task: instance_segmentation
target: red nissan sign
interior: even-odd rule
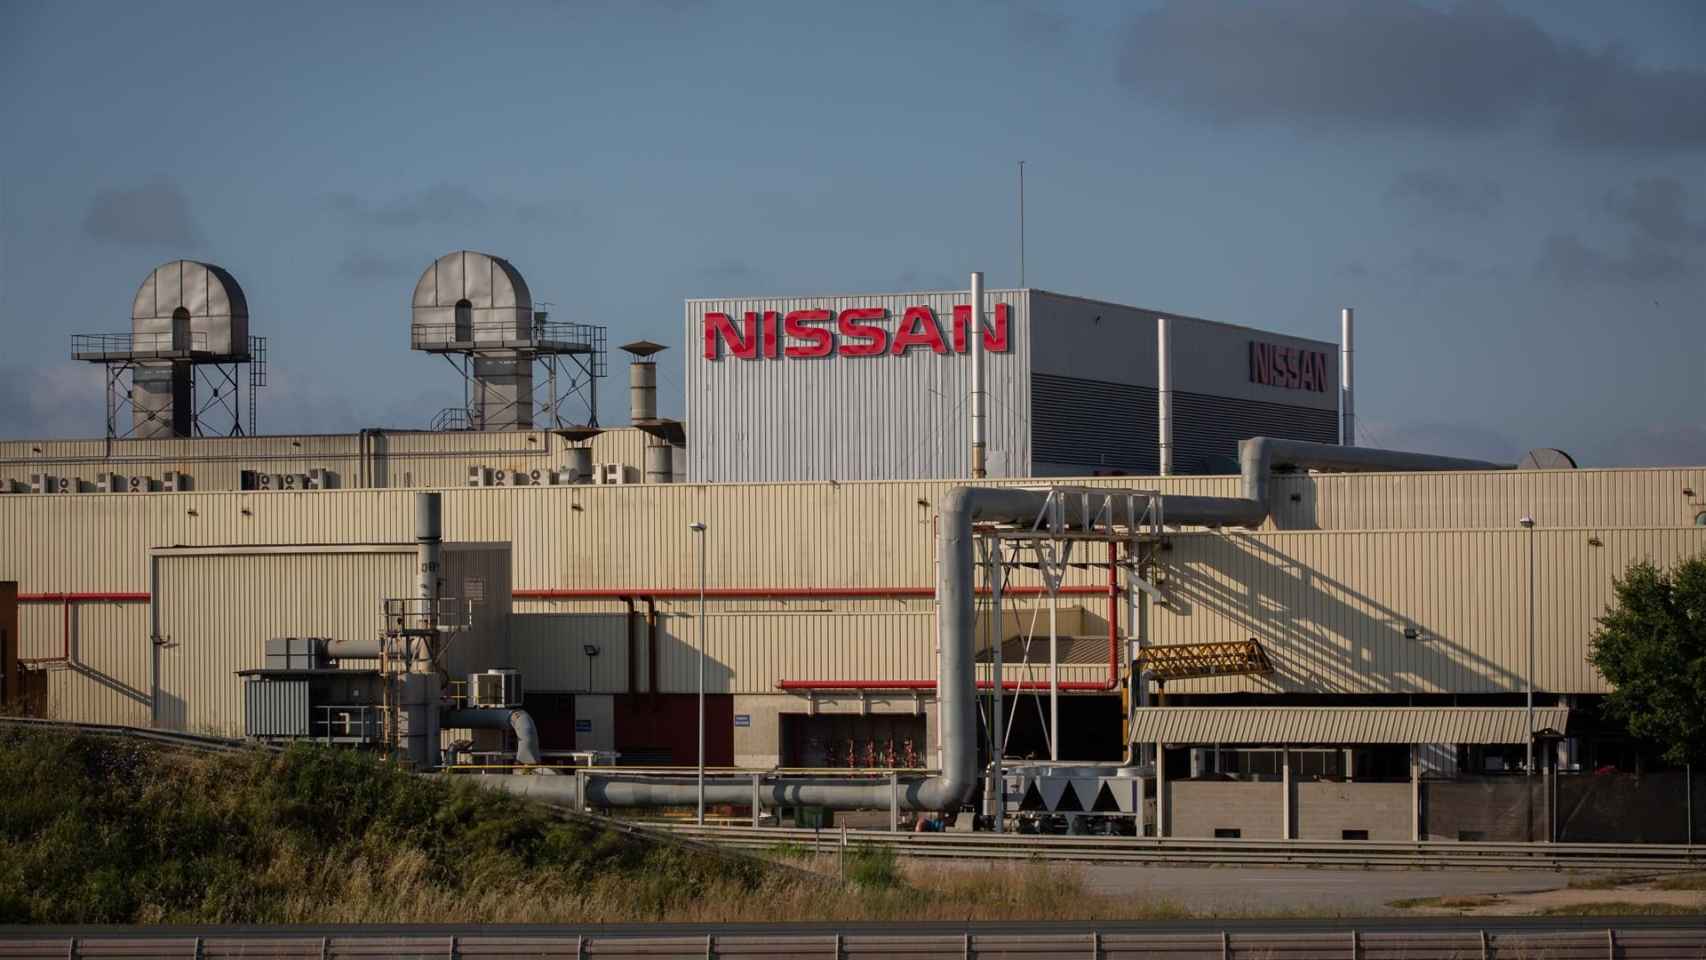
[[[1327,353],[1252,341],[1249,344],[1250,383],[1325,393],[1328,387]]]
[[[724,355],[746,360],[789,358],[903,356],[915,348],[942,355],[967,353],[971,311],[970,305],[956,305],[953,309],[951,345],[946,341],[934,310],[928,306],[908,306],[892,333],[875,322],[888,319],[889,313],[885,308],[849,308],[836,315],[826,309],[796,310],[783,315],[776,311],[744,312],[740,329],[726,312],[706,312],[703,317],[704,357],[716,361]],[[991,321],[983,331],[985,351],[1005,354],[1010,349],[1008,304],[996,304]]]

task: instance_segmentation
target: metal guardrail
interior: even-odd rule
[[[381,956],[438,957],[460,960],[483,958],[612,956],[730,960],[787,957],[820,957],[834,960],[1015,958],[1088,958],[1092,960],[1287,960],[1430,960],[1568,958],[1642,958],[1660,960],[1701,957],[1706,951],[1706,925],[1541,931],[1485,929],[1333,930],[1298,932],[1213,930],[1189,934],[1102,932],[1089,923],[1083,932],[912,934],[823,933],[802,935],[754,933],[644,936],[599,933],[522,936],[407,936],[387,935],[297,936],[266,933],[196,937],[170,934],[121,937],[34,937],[0,934],[0,957],[76,960],[146,957],[198,960],[247,957],[316,957],[325,960]]]
[[[124,725],[60,721],[48,719],[0,716],[0,726],[18,726],[125,737],[202,751],[231,752],[259,749],[274,751],[283,750],[281,746],[262,742],[148,729]]]
[[[881,830],[721,827],[660,823],[656,826],[680,835],[740,849],[763,850],[785,843],[828,850],[844,845],[890,847],[902,856],[965,859],[1035,859],[1090,862],[1371,867],[1441,867],[1674,871],[1706,869],[1706,846],[1653,844],[1589,844],[1433,841],[1411,842],[1226,840],[937,832],[916,833]]]

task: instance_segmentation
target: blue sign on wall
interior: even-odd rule
[[[593,728],[591,719],[576,719],[575,724],[575,733],[591,733]]]
[[[734,727],[751,727],[751,719],[750,715],[742,714],[736,714],[734,717]]]

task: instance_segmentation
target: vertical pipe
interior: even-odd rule
[[[637,631],[637,611],[633,597],[621,597],[622,602],[626,605],[626,643],[627,677],[626,691],[631,700],[635,697],[637,690],[637,671],[638,647],[636,635]]]
[[[648,686],[652,709],[654,713],[658,710],[660,702],[658,694],[657,668],[658,654],[657,632],[658,624],[655,598],[648,596],[646,600],[646,620],[648,633],[647,652]]]
[[[1167,785],[1164,767],[1164,743],[1158,740],[1154,745],[1156,789],[1156,825],[1155,835],[1158,840],[1167,836]]]
[[[1024,180],[1024,160],[1019,160],[1018,165],[1019,207],[1019,286],[1024,289],[1026,272],[1025,267],[1025,203]]]
[[[1534,603],[1535,589],[1535,564],[1533,523],[1531,519],[1527,525],[1528,557],[1527,639],[1526,726],[1525,744],[1526,748],[1525,776],[1532,776],[1534,764],[1534,701],[1535,645]]]
[[[1170,346],[1171,320],[1166,317],[1157,317],[1158,382],[1158,413],[1159,475],[1166,476],[1173,474],[1172,369],[1172,358]]]
[[[434,601],[438,596],[442,543],[442,527],[441,496],[438,492],[416,493],[415,500],[415,534],[418,564],[417,579],[417,598],[424,601]],[[430,617],[434,611],[428,604],[426,612]]]
[[[1004,583],[1003,548],[1000,538],[992,538],[994,560],[990,576],[994,625],[993,637],[992,720],[993,740],[992,757],[992,786],[995,794],[994,813],[994,833],[1004,833],[1004,802],[1003,757],[1005,741],[1005,725],[1003,716],[1004,698],[1004,664],[1003,660],[1004,628],[1001,600]]]
[[[972,272],[970,278],[971,319],[969,332],[972,364],[971,379],[971,476],[975,479],[986,478],[986,433],[983,373],[983,273]]]
[[[1411,797],[1411,838],[1413,842],[1419,842],[1421,838],[1421,800],[1420,761],[1418,744],[1409,745],[1410,761]]]
[[[1059,723],[1058,712],[1059,700],[1058,647],[1057,615],[1058,609],[1058,595],[1051,585],[1049,597],[1049,746],[1051,761],[1059,761]]]
[[[696,790],[696,823],[703,826],[705,809],[705,667],[707,626],[705,616],[706,542],[706,524],[697,521],[691,527],[699,536],[699,572],[700,576],[699,605],[698,700],[697,765]]]
[[[1282,758],[1281,768],[1282,776],[1282,839],[1289,840],[1294,839],[1292,828],[1292,800],[1293,786],[1291,772],[1290,753],[1289,746],[1281,746]]]
[[[1341,418],[1340,445],[1347,446],[1356,446],[1353,382],[1354,362],[1353,331],[1354,315],[1353,308],[1345,307],[1341,315],[1341,341],[1340,400]]]

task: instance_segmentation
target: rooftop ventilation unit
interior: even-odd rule
[[[108,439],[179,437],[217,434],[239,436],[255,433],[256,390],[265,384],[265,338],[250,336],[246,297],[234,277],[220,266],[195,261],[177,260],[158,266],[141,285],[133,300],[130,334],[79,334],[73,336],[73,358],[106,366]],[[129,427],[123,427],[125,406],[130,407]]]
[[[444,356],[464,379],[463,415],[441,412],[437,424],[460,429],[489,430],[531,429],[535,423],[534,365],[541,365],[548,386],[539,415],[552,427],[565,427],[560,411],[566,399],[579,396],[586,404],[589,424],[597,425],[597,380],[605,376],[606,331],[602,326],[549,320],[546,311],[535,311],[530,289],[519,271],[505,259],[464,249],[438,258],[417,281],[412,304],[411,348]]]

